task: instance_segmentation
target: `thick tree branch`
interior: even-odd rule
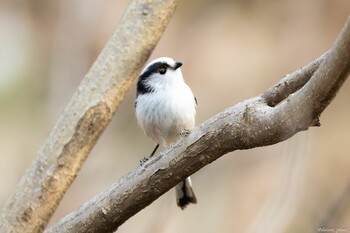
[[[202,124],[187,137],[182,139],[166,150],[157,154],[144,164],[122,178],[107,190],[83,205],[78,209],[65,217],[46,232],[113,232],[125,221],[188,176],[227,153],[232,151],[270,145],[277,143],[289,138],[298,132],[306,129],[317,124],[319,116],[331,101],[349,74],[350,66],[350,17],[331,50],[314,62],[288,76],[260,96],[247,100],[219,113]],[[287,80],[294,85],[280,85]]]
[[[129,88],[134,82],[141,68],[160,38],[175,10],[178,0],[134,0],[128,7],[115,31],[96,61],[81,83],[77,91],[57,121],[38,153],[30,168],[26,171],[17,187],[15,192],[5,205],[0,220],[0,232],[39,232],[43,230],[64,194],[72,182],[87,156],[99,137],[110,121],[114,113],[120,104]]]

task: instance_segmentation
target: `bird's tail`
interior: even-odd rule
[[[196,204],[197,202],[197,200],[192,188],[192,185],[190,177],[188,177],[177,185],[176,188],[176,195],[177,205],[182,209],[184,209],[188,204],[192,203]]]

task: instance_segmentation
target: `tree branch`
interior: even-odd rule
[[[350,17],[331,50],[314,62],[288,76],[260,96],[245,101],[223,111],[214,116],[195,129],[187,138],[183,138],[166,150],[157,154],[144,164],[120,179],[107,190],[101,193],[75,211],[65,217],[47,231],[51,233],[56,232],[113,232],[126,220],[151,203],[164,193],[188,176],[227,153],[233,151],[271,145],[287,139],[299,132],[317,124],[319,116],[328,105],[349,75],[350,65]],[[286,81],[292,85],[285,85]]]
[[[119,24],[112,36],[90,70],[86,75],[73,97],[55,124],[30,167],[23,176],[14,193],[7,202],[3,210],[0,221],[0,232],[41,232],[68,188],[74,179],[87,156],[106,127],[132,84],[160,38],[177,6],[179,0],[135,0],[130,3]]]
[[[329,51],[320,56],[319,58],[298,70],[292,73],[287,75],[283,78],[276,84],[264,92],[262,96],[265,100],[268,106],[273,107],[285,99],[291,94],[295,92],[305,85],[306,82],[311,78],[314,73],[319,67],[321,63],[322,63],[329,52]]]

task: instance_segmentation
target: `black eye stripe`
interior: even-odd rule
[[[153,64],[149,67],[148,68],[145,73],[148,73],[150,75],[154,73],[158,73],[159,69],[162,68],[166,69],[170,67],[167,63],[163,62],[157,62]]]
[[[151,65],[139,76],[137,84],[137,95],[150,93],[154,91],[153,88],[152,88],[145,84],[145,82],[148,78],[151,75],[155,73],[159,73],[159,69],[161,68],[165,68],[166,69],[170,67],[167,63],[163,62],[158,62]]]
[[[160,72],[160,69],[163,68],[166,70],[170,69],[174,70],[176,68],[171,66],[168,63],[164,62],[157,62],[147,67],[147,69],[139,76],[137,84],[137,96],[140,95],[150,93],[154,91],[154,89],[145,83],[147,83],[146,79],[147,80],[152,74],[166,74]]]
[[[151,75],[155,73],[158,73],[160,68],[164,68],[166,69],[170,67],[167,63],[163,62],[157,62],[151,65],[140,75],[139,80],[140,82],[140,80],[144,80]]]

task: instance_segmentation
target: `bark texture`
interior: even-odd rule
[[[42,232],[64,194],[76,176],[87,156],[110,121],[114,113],[120,104],[129,88],[134,82],[141,69],[160,38],[176,8],[179,0],[133,0],[128,7],[114,33],[81,83],[76,92],[51,130],[46,140],[38,151],[37,156],[18,184],[15,192],[6,203],[0,218],[0,232]]]
[[[182,139],[164,151],[155,155],[144,164],[120,179],[107,190],[101,193],[75,211],[65,217],[46,231],[51,233],[56,232],[113,232],[124,222],[129,218],[151,203],[182,180],[223,155],[232,151],[270,145],[286,140],[295,134],[312,126],[319,126],[319,116],[326,108],[349,75],[350,67],[350,17],[330,51],[323,55],[317,60],[287,76],[261,95],[240,103],[217,114],[199,126],[187,137]]]

